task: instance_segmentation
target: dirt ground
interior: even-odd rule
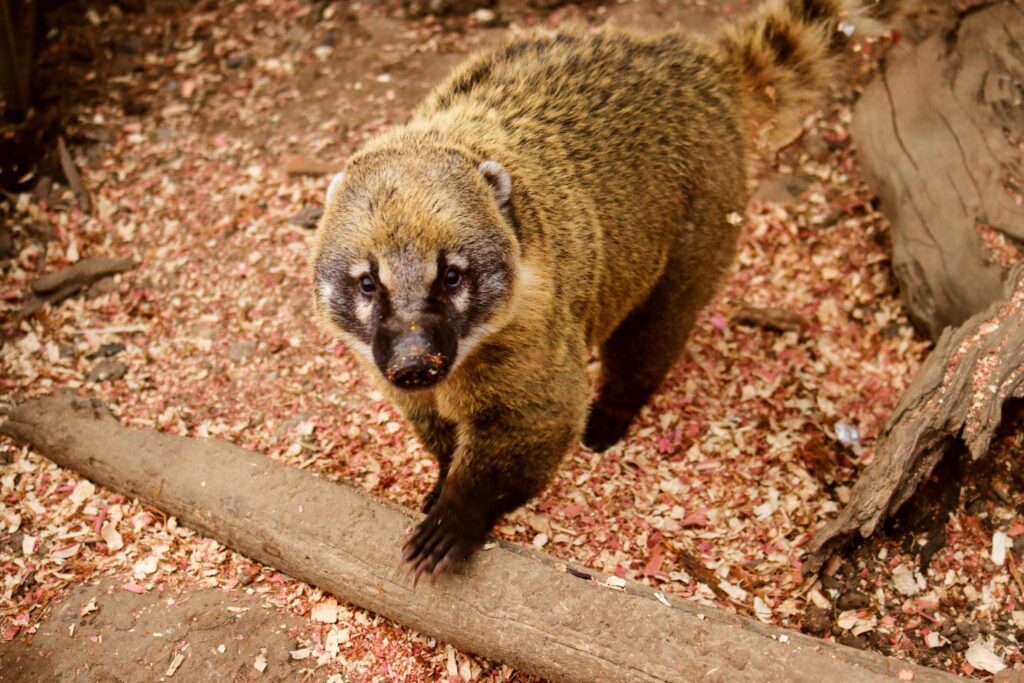
[[[30,642],[15,641],[0,650],[0,681],[86,680],[95,681],[159,681],[174,676],[188,680],[276,681],[295,680],[303,670],[302,660],[292,657],[295,637],[306,625],[300,617],[263,605],[263,601],[241,591],[223,591],[218,589],[180,590],[139,594],[123,591],[119,583],[107,581],[100,584],[75,588],[56,606]],[[262,662],[263,670],[255,668]]]
[[[100,395],[124,422],[182,434],[220,438],[406,505],[417,506],[437,470],[398,415],[370,386],[348,351],[315,328],[309,304],[306,252],[327,181],[318,165],[341,163],[368,135],[403,120],[431,85],[469,52],[518,27],[615,22],[653,31],[680,24],[703,32],[743,10],[747,2],[633,2],[569,4],[548,10],[513,1],[467,17],[409,17],[395,3],[281,2],[224,3],[153,0],[140,12],[136,3],[66,3],[50,9],[39,75],[45,107],[31,134],[61,128],[92,199],[85,213],[49,151],[33,172],[0,173],[7,194],[0,205],[0,389],[4,405],[64,388]],[[899,303],[888,259],[887,226],[860,179],[846,127],[857,85],[870,76],[878,50],[869,48],[791,146],[757,165],[738,261],[718,299],[702,314],[686,354],[624,443],[599,456],[576,448],[548,492],[499,524],[496,535],[691,599],[831,639],[977,677],[1023,663],[1024,591],[1017,568],[1024,545],[1024,478],[1014,457],[1024,446],[1024,430],[1008,428],[986,461],[947,463],[891,530],[830,563],[821,577],[802,577],[803,544],[845,500],[858,471],[871,457],[875,437],[927,352],[928,342],[912,329]],[[307,676],[315,680],[529,680],[510,668],[456,651],[248,560],[123,497],[95,487],[7,440],[0,443],[0,680],[129,680],[176,677],[229,680]],[[83,257],[135,257],[138,267],[25,319],[18,313],[33,280]],[[745,323],[744,306],[780,308],[798,322],[788,330]],[[993,561],[993,545],[1000,538],[1011,546],[1003,563]],[[931,12],[916,25],[940,22]]]

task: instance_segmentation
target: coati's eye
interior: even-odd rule
[[[359,290],[365,295],[371,295],[376,291],[377,285],[371,274],[365,274],[359,279],[358,284]]]
[[[449,266],[445,272],[444,277],[444,282],[445,286],[451,289],[456,289],[461,285],[463,278],[462,271],[453,266]]]

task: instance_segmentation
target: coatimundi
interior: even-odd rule
[[[426,516],[409,537],[403,558],[417,579],[425,570],[436,574],[480,545],[500,515],[521,506],[549,483],[564,455],[578,440],[598,452],[617,442],[676,360],[698,313],[730,265],[747,196],[745,166],[755,126],[789,121],[820,97],[851,34],[872,34],[887,11],[871,0],[770,0],[708,42],[677,31],[647,38],[622,30],[519,35],[469,60],[431,93],[409,122],[371,139],[330,183],[312,257],[317,315],[366,363],[440,464],[439,479],[422,506]],[[592,348],[598,349],[602,370],[593,404],[586,366]]]

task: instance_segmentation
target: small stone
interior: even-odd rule
[[[101,345],[99,350],[102,355],[109,358],[114,356],[126,350],[125,344],[121,343],[109,343]]]
[[[966,621],[958,621],[956,624],[957,631],[967,639],[975,639],[980,633],[980,629],[976,624]]]
[[[859,636],[856,636],[849,632],[847,632],[840,635],[837,640],[840,644],[862,650],[867,649],[868,643],[865,639]]]
[[[970,514],[980,516],[987,516],[988,510],[988,501],[983,498],[979,498],[970,502],[967,507],[967,510]]]
[[[95,383],[99,383],[109,381],[115,381],[122,378],[127,372],[127,366],[123,363],[119,361],[107,360],[102,360],[90,369],[86,376],[87,381]]]
[[[253,60],[246,52],[234,52],[227,57],[224,64],[229,68],[234,69],[241,68],[252,64]]]
[[[498,20],[498,15],[493,9],[487,8],[479,8],[471,14],[472,19],[482,26],[490,26],[496,24]]]
[[[863,609],[871,605],[871,598],[865,594],[858,591],[848,591],[841,594],[837,602],[837,608],[842,611]]]
[[[814,635],[821,636],[827,634],[831,627],[831,621],[829,611],[813,605],[809,605],[804,614],[803,625],[805,631]]]
[[[808,190],[811,184],[811,179],[803,176],[784,175],[771,178],[761,183],[754,197],[764,202],[787,203],[799,201],[801,195]]]
[[[821,578],[822,586],[827,590],[834,590],[841,591],[844,587],[841,581],[837,577],[826,574],[822,574]]]
[[[1014,539],[1013,544],[1013,549],[1016,554],[1020,555],[1024,554],[1024,535],[1019,535]]]
[[[915,595],[921,590],[917,580],[912,571],[903,565],[899,565],[892,571],[892,579],[894,588],[902,595],[909,597]]]
[[[229,358],[236,362],[243,362],[255,355],[257,345],[253,342],[235,342],[230,346],[228,353]]]
[[[122,343],[108,343],[100,346],[98,350],[91,353],[86,356],[87,359],[92,360],[101,357],[110,358],[124,351],[127,347]]]
[[[828,157],[830,150],[829,144],[819,133],[813,132],[806,135],[803,139],[803,147],[810,159],[817,161],[822,161]]]

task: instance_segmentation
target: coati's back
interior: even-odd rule
[[[574,278],[573,267],[597,273],[588,297],[593,342],[602,340],[648,292],[663,270],[671,245],[682,241],[683,258],[674,260],[701,283],[716,280],[731,258],[736,229],[724,217],[745,205],[744,168],[745,137],[740,128],[736,87],[726,79],[709,46],[679,32],[649,39],[624,31],[605,29],[595,33],[528,34],[512,38],[503,47],[470,60],[437,89],[417,112],[415,119],[486,116],[506,132],[501,149],[486,149],[484,154],[498,158],[514,150],[517,163],[508,164],[530,183],[541,182],[572,193],[563,207],[551,207],[554,221],[524,222],[524,229],[547,230],[549,234],[523,237],[528,259],[531,237],[549,244],[578,239],[581,228],[595,254],[582,254],[574,247],[570,259],[559,259],[561,277]],[[558,218],[559,211],[588,212],[581,224]],[[546,187],[533,193],[540,198],[559,196],[559,191]]]

